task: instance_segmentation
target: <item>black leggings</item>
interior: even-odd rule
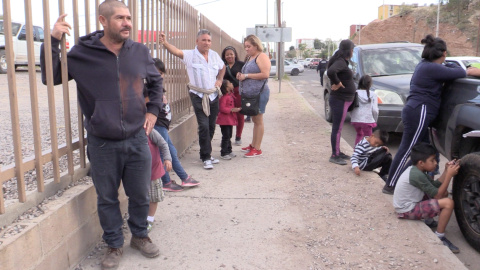
[[[343,126],[348,110],[348,108],[353,101],[345,101],[330,95],[329,102],[330,108],[332,116],[332,129],[331,138],[332,156],[336,156],[340,154],[340,145],[341,133]]]

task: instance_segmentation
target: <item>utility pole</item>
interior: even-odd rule
[[[439,35],[439,24],[440,8],[440,4],[441,0],[438,0],[437,16],[436,31],[436,37],[440,36]]]
[[[283,60],[284,56],[283,57],[284,51],[283,47],[284,43],[279,41],[278,45],[277,56],[277,70],[279,85],[279,92],[281,92],[281,83],[283,75],[283,70],[284,64]],[[277,27],[283,27],[282,24],[282,18],[281,13],[282,15],[281,6],[282,8],[281,0],[277,0],[276,2],[277,22]]]
[[[477,46],[476,55],[479,56],[480,56],[479,52],[480,36],[480,16],[477,16],[477,18],[479,21],[478,31],[477,36]]]

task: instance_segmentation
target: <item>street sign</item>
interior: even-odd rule
[[[257,36],[263,42],[291,42],[292,38],[292,28],[290,27],[257,27],[255,28],[247,28],[246,34],[248,35],[253,34]]]

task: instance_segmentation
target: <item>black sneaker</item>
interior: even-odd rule
[[[394,193],[394,191],[395,187],[390,186],[389,187],[386,183],[382,190],[383,193],[386,194],[393,195]]]
[[[338,156],[339,157],[342,159],[345,159],[343,160],[347,159],[347,160],[351,158],[351,157],[341,152],[340,152]]]
[[[330,162],[340,165],[347,165],[347,162],[339,156],[331,156],[329,160],[329,162]]]
[[[444,245],[448,247],[452,252],[456,254],[460,252],[459,248],[457,247],[453,244],[445,237],[441,237],[440,239]]]
[[[183,191],[183,187],[177,184],[176,183],[174,180],[172,180],[168,183],[163,185],[163,189],[164,191],[175,192]]]

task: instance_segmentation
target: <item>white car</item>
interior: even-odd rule
[[[460,66],[464,69],[466,70],[469,65],[474,64],[480,65],[480,57],[470,56],[463,56],[461,57],[446,57],[446,61],[444,62],[450,63],[454,63]]]
[[[299,74],[304,72],[304,66],[299,64],[291,63],[293,62],[284,61],[284,73],[289,74],[293,76],[295,76]],[[272,59],[271,62],[270,76],[275,75],[277,71],[276,62],[276,60]]]
[[[309,61],[305,60],[301,59],[303,60],[299,60],[298,59],[297,64],[299,64],[305,67],[308,67]]]

